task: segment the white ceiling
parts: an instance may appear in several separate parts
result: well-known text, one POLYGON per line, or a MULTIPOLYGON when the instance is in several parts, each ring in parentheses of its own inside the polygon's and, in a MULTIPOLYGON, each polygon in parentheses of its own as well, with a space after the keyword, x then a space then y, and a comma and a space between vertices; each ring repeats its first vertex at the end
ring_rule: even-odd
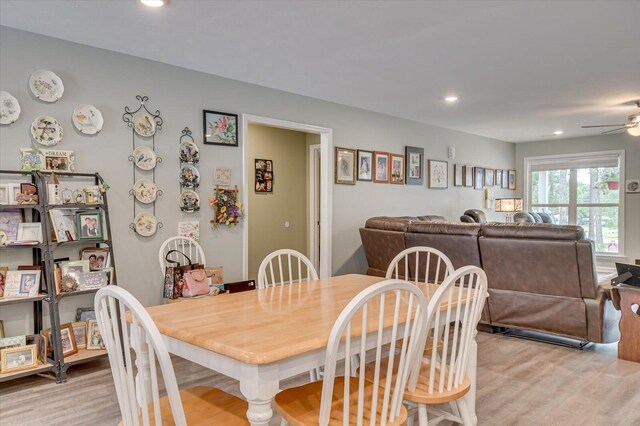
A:
POLYGON ((564 129, 563 138, 599 134, 598 129, 582 130, 579 125, 621 123, 636 109, 632 101, 640 99, 640 1, 550 1, 542 2, 464 1, 428 2, 376 1, 204 1, 172 0, 168 7, 157 9, 147 8, 135 0, 117 1, 0 0, 0 24, 278 89, 503 140, 517 142, 554 138, 553 130, 564 129), (444 104, 442 97, 453 92, 462 98, 456 105, 444 104))

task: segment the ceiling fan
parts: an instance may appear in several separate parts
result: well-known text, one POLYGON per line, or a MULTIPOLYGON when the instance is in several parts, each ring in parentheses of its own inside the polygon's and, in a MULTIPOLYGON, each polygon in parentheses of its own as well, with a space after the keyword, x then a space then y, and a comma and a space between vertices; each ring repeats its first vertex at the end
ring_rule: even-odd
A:
MULTIPOLYGON (((610 127, 618 127, 615 129, 609 130, 602 133, 602 134, 606 134, 615 132, 621 130, 626 129, 630 135, 640 137, 640 112, 633 114, 628 116, 628 123, 624 124, 608 125, 596 125, 582 126, 582 128, 587 128, 610 127)), ((635 103, 638 108, 640 108, 640 101, 636 101, 635 103)))

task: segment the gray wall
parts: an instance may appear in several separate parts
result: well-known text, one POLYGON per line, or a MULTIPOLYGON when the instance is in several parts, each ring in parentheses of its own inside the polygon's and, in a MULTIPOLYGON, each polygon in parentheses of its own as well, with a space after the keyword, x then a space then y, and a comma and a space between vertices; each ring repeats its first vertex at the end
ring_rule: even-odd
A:
MULTIPOLYGON (((227 280, 242 279, 242 227, 213 231, 208 227, 212 212, 206 201, 213 193, 213 172, 216 167, 231 167, 233 184, 241 184, 242 148, 201 145, 202 109, 253 114, 332 128, 335 146, 402 153, 406 145, 425 147, 426 158, 446 160, 448 145, 456 148, 456 162, 496 168, 513 168, 515 151, 513 144, 392 117, 245 83, 196 72, 139 58, 41 36, 4 27, 0 31, 0 88, 17 96, 23 112, 16 124, 0 127, 0 168, 18 168, 18 149, 30 145, 29 125, 36 116, 46 114, 57 118, 64 125, 65 135, 58 149, 75 150, 78 171, 100 172, 112 187, 109 193, 115 254, 121 284, 147 305, 161 302, 161 275, 157 262, 157 251, 163 240, 176 233, 178 220, 200 220, 202 244, 210 264, 224 265, 227 280), (131 168, 127 158, 131 152, 131 131, 121 120, 124 106, 136 107, 135 94, 149 95, 149 108, 160 110, 164 119, 163 131, 156 137, 157 153, 165 158, 157 172, 157 184, 165 193, 157 205, 157 215, 165 227, 152 238, 143 238, 130 233, 128 226, 132 219, 132 203, 128 194, 132 183, 131 168), (203 206, 199 214, 182 214, 178 207, 178 170, 177 147, 181 129, 186 126, 192 128, 201 152, 200 170, 203 182, 199 191, 203 206), (61 100, 53 104, 37 101, 30 94, 27 83, 30 73, 41 68, 52 70, 64 80, 65 92, 61 100), (80 103, 94 104, 101 110, 105 120, 104 130, 95 137, 82 136, 75 131, 71 122, 71 112, 80 103)), ((483 191, 451 187, 447 190, 431 190, 423 186, 400 186, 358 182, 357 186, 333 185, 333 273, 365 272, 366 263, 358 231, 368 217, 376 215, 402 215, 439 214, 455 221, 466 208, 482 208, 483 191)), ((76 306, 90 305, 91 299, 70 298, 63 303, 63 321, 71 320, 76 306)), ((17 316, 5 313, 1 316, 17 321, 17 316)), ((497 196, 510 191, 496 190, 497 196)))
MULTIPOLYGON (((640 141, 639 137, 632 137, 625 132, 612 135, 606 135, 549 141, 542 141, 516 144, 516 159, 518 176, 523 176, 524 164, 524 158, 528 157, 561 154, 615 150, 625 150, 625 180, 640 179, 640 141)), ((625 194, 625 253, 628 261, 632 262, 640 257, 640 207, 640 194, 625 194)), ((523 194, 523 179, 518 179, 518 194, 523 194)))

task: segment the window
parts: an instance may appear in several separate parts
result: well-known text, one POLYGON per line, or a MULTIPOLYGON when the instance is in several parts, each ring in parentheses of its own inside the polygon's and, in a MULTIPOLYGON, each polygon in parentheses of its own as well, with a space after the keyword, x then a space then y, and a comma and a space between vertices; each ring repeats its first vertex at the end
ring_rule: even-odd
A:
POLYGON ((624 252, 624 223, 623 219, 624 205, 623 192, 620 188, 620 182, 624 182, 624 151, 609 151, 604 152, 525 158, 526 182, 525 204, 528 211, 542 211, 550 214, 555 218, 555 223, 579 225, 584 229, 586 238, 593 239, 597 253, 622 256, 624 252))

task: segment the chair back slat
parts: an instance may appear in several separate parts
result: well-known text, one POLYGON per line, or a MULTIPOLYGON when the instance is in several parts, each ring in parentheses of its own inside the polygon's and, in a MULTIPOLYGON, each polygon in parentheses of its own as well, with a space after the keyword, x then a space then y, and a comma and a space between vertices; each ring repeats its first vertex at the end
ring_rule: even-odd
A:
MULTIPOLYGON (((386 278, 404 279, 416 283, 423 283, 440 284, 455 270, 449 258, 445 254, 438 250, 433 248, 420 246, 405 249, 397 255, 390 263, 387 269, 386 278)), ((427 297, 431 297, 428 292, 427 297)))
POLYGON ((365 421, 372 425, 385 425, 398 417, 401 413, 403 396, 409 374, 420 360, 426 337, 427 301, 421 290, 410 282, 392 279, 373 285, 363 290, 345 307, 332 328, 327 347, 319 420, 321 426, 328 425, 331 415, 338 360, 345 360, 342 390, 343 394, 342 419, 344 425, 364 425, 365 421), (357 372, 352 372, 350 359, 354 354, 359 356, 359 367, 357 372), (375 344, 375 359, 369 364, 365 362, 367 351, 375 344), (388 342, 392 346, 387 355, 383 348, 388 342), (364 378, 373 376, 373 386, 364 378), (367 395, 365 390, 371 387, 371 395, 367 395), (355 337, 360 339, 356 345, 355 337), (398 345, 399 338, 403 343, 398 345), (355 373, 357 378, 350 377, 355 373))
MULTIPOLYGON (((451 391, 463 384, 467 375, 470 353, 477 326, 487 297, 487 279, 483 270, 474 266, 465 266, 453 272, 443 281, 429 302, 429 314, 427 318, 427 340, 432 336, 431 351, 428 361, 429 365, 429 379, 427 390, 428 394, 447 392, 451 391)), ((409 389, 415 389, 419 369, 414 369, 409 379, 409 389)))
MULTIPOLYGON (((204 251, 198 242, 188 237, 175 236, 164 241, 159 250, 158 256, 161 273, 164 274, 166 267, 171 265, 166 262, 165 257, 170 250, 176 250, 181 252, 188 256, 194 264, 195 263, 206 265, 206 261, 204 251)), ((179 254, 174 258, 182 262, 186 261, 179 254)))
POLYGON ((97 322, 107 350, 111 367, 124 426, 153 425, 162 425, 159 376, 161 377, 169 402, 175 425, 186 426, 186 420, 173 367, 167 349, 157 328, 144 308, 133 296, 121 287, 109 286, 100 289, 96 294, 94 301, 97 322), (150 378, 140 376, 147 366, 150 378), (135 378, 134 371, 138 374, 135 378))
POLYGON ((259 268, 258 273, 257 288, 267 288, 287 284, 291 284, 295 282, 300 283, 304 281, 317 280, 318 275, 313 265, 309 259, 301 253, 290 249, 282 249, 270 253, 262 262, 259 268))

